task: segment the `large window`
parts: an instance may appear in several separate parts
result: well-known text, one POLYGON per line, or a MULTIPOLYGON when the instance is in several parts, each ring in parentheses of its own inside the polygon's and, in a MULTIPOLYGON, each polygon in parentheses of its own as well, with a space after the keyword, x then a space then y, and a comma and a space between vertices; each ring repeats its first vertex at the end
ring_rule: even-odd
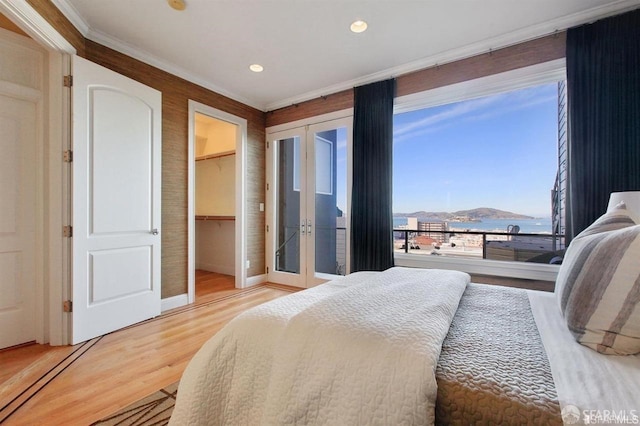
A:
POLYGON ((436 256, 553 263, 562 255, 563 176, 559 167, 563 160, 564 104, 564 84, 554 81, 515 90, 396 114, 394 118, 394 183, 393 194, 394 228, 416 232, 394 232, 396 252, 436 256))

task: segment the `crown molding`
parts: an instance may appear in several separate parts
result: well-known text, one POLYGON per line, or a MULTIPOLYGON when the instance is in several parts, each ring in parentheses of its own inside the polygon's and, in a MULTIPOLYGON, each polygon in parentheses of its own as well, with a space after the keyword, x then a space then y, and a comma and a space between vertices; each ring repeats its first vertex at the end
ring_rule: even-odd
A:
POLYGON ((46 47, 53 50, 72 54, 76 53, 76 49, 63 37, 59 34, 55 28, 24 0, 0 0, 0 11, 9 17, 12 17, 24 31, 34 39, 40 42, 46 47))
POLYGON ((419 70, 460 60, 493 50, 500 49, 562 31, 568 28, 587 23, 609 16, 635 9, 640 5, 640 0, 619 0, 614 2, 587 10, 514 31, 503 35, 491 38, 462 47, 444 52, 348 81, 275 102, 266 105, 266 111, 270 111, 342 91, 351 89, 357 86, 395 77, 419 70))
POLYGON ((264 111, 265 105, 235 94, 223 88, 212 83, 206 79, 202 78, 191 73, 183 68, 162 60, 144 51, 104 33, 90 29, 86 37, 93 41, 136 59, 193 83, 224 96, 262 111, 264 111))
POLYGON ((78 30, 82 35, 86 37, 90 29, 89 25, 84 19, 73 5, 67 0, 51 0, 52 2, 63 14, 78 30))
MULTIPOLYGON (((409 73, 437 65, 460 60, 486 52, 503 48, 545 36, 575 26, 591 22, 605 17, 635 9, 640 5, 640 0, 620 0, 514 31, 503 35, 476 42, 458 49, 454 49, 354 79, 308 92, 300 95, 265 104, 231 93, 223 88, 176 65, 162 60, 144 51, 101 32, 92 29, 68 0, 51 0, 85 37, 198 85, 262 111, 270 111, 352 88, 361 85, 409 73)), ((20 3, 20 0, 0 0, 0 5, 7 3, 20 3)))

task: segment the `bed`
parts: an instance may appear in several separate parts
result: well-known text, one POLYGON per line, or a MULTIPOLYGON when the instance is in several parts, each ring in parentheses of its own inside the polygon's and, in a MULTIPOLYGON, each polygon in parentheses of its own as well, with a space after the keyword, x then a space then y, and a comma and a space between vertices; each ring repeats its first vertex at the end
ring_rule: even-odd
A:
POLYGON ((469 275, 454 271, 393 268, 381 273, 361 272, 264 304, 237 317, 203 346, 188 366, 181 381, 171 424, 380 424, 560 424, 581 421, 586 409, 595 414, 617 410, 633 416, 640 407, 640 356, 604 356, 576 342, 569 333, 552 294, 526 290, 469 283, 469 275))

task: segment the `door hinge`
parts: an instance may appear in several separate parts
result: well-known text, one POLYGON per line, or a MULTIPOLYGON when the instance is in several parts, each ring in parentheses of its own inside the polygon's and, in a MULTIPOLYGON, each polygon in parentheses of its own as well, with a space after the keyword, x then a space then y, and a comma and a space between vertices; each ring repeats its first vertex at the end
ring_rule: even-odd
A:
POLYGON ((267 183, 266 185, 266 189, 268 192, 269 188, 269 183, 267 183))
POLYGON ((68 300, 67 300, 63 302, 63 312, 70 313, 72 312, 72 301, 68 300))
POLYGON ((268 140, 266 143, 267 150, 268 148, 269 150, 270 145, 268 140))
POLYGON ((269 225, 266 225, 266 232, 269 232, 269 225))
POLYGON ((66 87, 72 87, 73 83, 73 76, 71 75, 65 75, 63 78, 63 86, 66 87))
POLYGON ((73 233, 73 231, 72 226, 68 225, 67 225, 63 227, 63 236, 67 238, 68 238, 72 237, 73 233))
POLYGON ((266 267, 266 271, 268 275, 269 272, 269 267, 266 267))
POLYGON ((67 163, 71 163, 73 160, 73 151, 69 150, 65 150, 63 154, 63 161, 67 163))

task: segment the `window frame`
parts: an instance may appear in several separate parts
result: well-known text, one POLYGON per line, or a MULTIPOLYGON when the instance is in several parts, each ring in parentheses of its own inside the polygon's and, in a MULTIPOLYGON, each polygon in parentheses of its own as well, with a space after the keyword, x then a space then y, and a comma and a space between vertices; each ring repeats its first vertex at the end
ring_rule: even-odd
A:
POLYGON ((315 160, 316 166, 315 170, 316 176, 316 191, 315 189, 316 194, 333 196, 333 187, 334 183, 333 180, 334 164, 333 157, 331 154, 333 151, 333 142, 329 140, 322 137, 316 135, 314 142, 314 148, 316 151, 315 160), (329 146, 329 159, 328 184, 329 188, 328 192, 326 191, 319 190, 318 185, 318 163, 320 159, 318 155, 317 142, 319 141, 326 144, 329 146))
MULTIPOLYGON (((550 83, 566 80, 566 62, 563 58, 480 78, 461 82, 395 98, 394 107, 394 115, 402 113, 454 103, 550 83)), ((550 281, 555 281, 559 269, 558 265, 537 264, 524 262, 489 260, 485 259, 470 259, 436 256, 427 256, 404 253, 394 253, 394 257, 396 266, 449 269, 457 270, 469 273, 550 281)))

